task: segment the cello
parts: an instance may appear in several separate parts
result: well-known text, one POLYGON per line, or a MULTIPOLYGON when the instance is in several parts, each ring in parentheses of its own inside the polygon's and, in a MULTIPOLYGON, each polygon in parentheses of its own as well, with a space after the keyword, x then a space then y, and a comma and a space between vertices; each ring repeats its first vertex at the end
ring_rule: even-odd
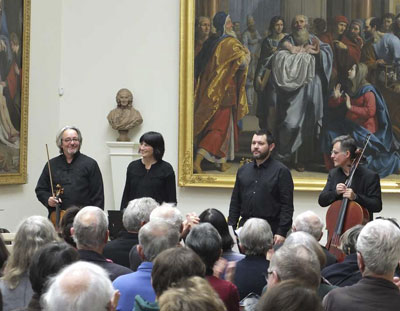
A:
MULTIPOLYGON (((332 253, 336 258, 338 262, 342 262, 345 256, 340 247, 340 237, 345 231, 359 224, 366 224, 369 220, 369 211, 363 207, 358 203, 347 198, 342 198, 344 199, 333 202, 329 208, 326 215, 326 227, 328 231, 328 235, 326 247, 330 253, 332 253)), ((371 134, 368 134, 362 150, 353 161, 348 178, 345 184, 347 188, 351 188, 354 174, 362 158, 365 150, 369 142, 371 134)))

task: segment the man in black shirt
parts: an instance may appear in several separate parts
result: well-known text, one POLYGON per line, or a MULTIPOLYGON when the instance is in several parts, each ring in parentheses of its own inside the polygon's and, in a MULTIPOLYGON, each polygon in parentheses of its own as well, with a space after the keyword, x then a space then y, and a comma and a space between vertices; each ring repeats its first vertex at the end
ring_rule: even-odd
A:
POLYGON ((327 183, 319 196, 319 205, 323 207, 327 206, 338 200, 345 198, 356 202, 368 210, 370 217, 372 221, 372 213, 382 211, 382 205, 380 179, 378 174, 360 164, 355 171, 351 187, 347 187, 345 183, 349 176, 352 162, 356 156, 357 147, 353 138, 348 135, 344 135, 338 137, 333 140, 333 145, 331 155, 335 168, 329 172, 327 183))
POLYGON ((274 243, 277 244, 283 243, 288 232, 292 225, 293 207, 293 193, 294 187, 292 177, 289 169, 280 162, 275 160, 271 157, 271 153, 275 146, 272 134, 268 131, 264 130, 260 130, 252 137, 251 151, 255 162, 245 164, 238 170, 229 210, 228 224, 236 228, 240 216, 239 226, 242 226, 246 220, 252 217, 262 218, 268 221, 274 235, 274 243))
POLYGON ((100 170, 96 161, 85 155, 80 153, 80 148, 82 141, 81 131, 78 128, 70 126, 66 126, 59 131, 56 140, 57 145, 60 151, 60 155, 50 160, 50 164, 53 184, 54 188, 58 183, 63 189, 63 194, 57 199, 52 192, 49 174, 48 164, 46 164, 38 181, 35 191, 38 199, 48 210, 49 214, 54 211, 57 203, 61 203, 61 209, 66 209, 71 206, 75 205, 81 207, 90 205, 104 209, 104 193, 102 177, 100 170))

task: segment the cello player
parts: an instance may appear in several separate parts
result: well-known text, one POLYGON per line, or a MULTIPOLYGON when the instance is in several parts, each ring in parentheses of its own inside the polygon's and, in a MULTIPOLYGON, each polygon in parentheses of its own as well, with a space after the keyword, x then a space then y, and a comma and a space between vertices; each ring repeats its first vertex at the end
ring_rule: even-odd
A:
POLYGON ((334 139, 332 143, 331 159, 333 160, 335 166, 329 173, 326 185, 320 194, 318 201, 320 206, 325 207, 342 198, 346 198, 356 202, 368 210, 371 221, 373 218, 373 213, 382 211, 381 188, 379 175, 366 167, 360 164, 355 171, 351 188, 348 188, 345 183, 350 173, 352 163, 356 156, 357 147, 354 139, 349 135, 342 135, 334 139))

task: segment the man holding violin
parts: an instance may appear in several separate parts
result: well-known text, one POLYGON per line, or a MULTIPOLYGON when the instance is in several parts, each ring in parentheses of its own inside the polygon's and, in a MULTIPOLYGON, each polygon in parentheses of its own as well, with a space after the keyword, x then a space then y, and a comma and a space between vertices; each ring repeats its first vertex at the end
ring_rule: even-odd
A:
POLYGON ((325 207, 335 202, 346 198, 350 201, 354 201, 369 211, 369 219, 373 220, 372 213, 382 211, 382 205, 380 179, 378 174, 372 171, 363 165, 359 165, 356 169, 354 175, 351 186, 347 186, 346 183, 349 178, 353 163, 357 156, 357 147, 354 139, 348 135, 344 135, 333 139, 331 157, 335 167, 329 173, 327 182, 322 192, 320 193, 318 201, 320 206, 325 207))
POLYGON ((104 193, 102 176, 97 162, 93 159, 79 152, 82 142, 82 138, 80 130, 73 126, 66 126, 59 131, 56 139, 56 143, 60 151, 60 155, 50 160, 45 166, 39 179, 35 190, 38 200, 49 210, 49 214, 54 211, 57 204, 64 210, 73 205, 80 207, 87 206, 96 206, 104 210, 104 193), (56 195, 54 187, 59 184, 63 190, 61 195, 56 195))

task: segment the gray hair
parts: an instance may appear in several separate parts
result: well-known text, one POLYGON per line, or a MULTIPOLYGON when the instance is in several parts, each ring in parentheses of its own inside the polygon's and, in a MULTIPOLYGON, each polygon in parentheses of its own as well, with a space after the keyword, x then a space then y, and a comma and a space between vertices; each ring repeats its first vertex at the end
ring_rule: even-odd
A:
POLYGON ((140 228, 138 237, 139 243, 142 247, 145 261, 153 261, 158 254, 167 249, 177 246, 179 242, 180 236, 180 232, 174 227, 165 221, 159 220, 152 220, 140 228))
POLYGON ((272 257, 268 271, 270 272, 275 271, 281 281, 293 279, 297 280, 307 287, 317 289, 320 282, 320 264, 314 252, 305 246, 301 245, 285 245, 285 244, 277 250, 272 257))
POLYGON ((48 219, 42 216, 31 216, 21 222, 17 230, 12 251, 5 266, 4 273, 4 277, 3 277, 10 289, 13 289, 17 287, 20 281, 21 276, 28 270, 34 253, 43 246, 51 242, 59 240, 53 225, 48 219))
POLYGON ((208 223, 201 223, 191 229, 185 241, 186 246, 193 250, 194 252, 198 254, 205 264, 207 269, 211 269, 220 256, 222 247, 222 241, 221 237, 215 227, 208 223))
POLYGON ((124 211, 123 216, 123 225, 127 231, 138 232, 143 223, 149 222, 150 217, 150 213, 159 205, 153 198, 147 197, 140 198, 130 201, 127 207, 124 211))
POLYGON ((359 234, 364 226, 362 225, 357 225, 353 227, 344 232, 342 236, 340 238, 340 247, 343 252, 347 255, 354 253, 356 253, 356 245, 359 234))
POLYGON ((171 204, 165 203, 161 204, 163 205, 157 207, 151 212, 150 217, 150 221, 156 220, 160 220, 164 221, 168 223, 174 227, 180 232, 181 232, 183 219, 181 212, 175 207, 174 208, 171 204))
POLYGON ((45 311, 55 310, 72 311, 103 310, 107 310, 110 302, 114 294, 114 289, 106 271, 99 266, 92 263, 79 261, 66 267, 57 275, 50 279, 48 289, 41 298, 41 302, 45 311))
POLYGON ((293 226, 294 226, 295 231, 301 231, 306 232, 310 234, 318 241, 319 241, 322 235, 322 231, 324 225, 320 217, 314 212, 309 210, 300 214, 295 218, 293 226))
POLYGON ((106 215, 104 211, 97 207, 93 206, 86 206, 79 211, 75 217, 73 223, 74 234, 73 235, 74 241, 76 242, 78 249, 81 248, 93 249, 101 246, 106 243, 105 239, 107 234, 108 228, 108 220, 106 215))
POLYGON ((287 238, 284 243, 284 245, 291 246, 296 246, 301 245, 306 247, 310 250, 314 252, 318 259, 320 266, 321 270, 326 264, 326 260, 327 261, 325 253, 323 251, 321 246, 315 239, 312 235, 306 232, 302 231, 297 231, 299 232, 294 232, 290 234, 287 238))
POLYGON ((385 275, 383 274, 393 273, 400 259, 400 231, 394 224, 387 220, 378 219, 366 224, 359 234, 356 246, 357 250, 362 256, 365 266, 365 271, 367 275, 370 274, 385 275))
POLYGON ((59 130, 56 136, 56 144, 59 149, 59 153, 63 153, 62 144, 62 139, 63 133, 67 130, 74 130, 78 134, 79 144, 80 142, 79 149, 80 150, 82 143, 82 138, 81 131, 75 126, 65 126, 59 130))
POLYGON ((244 253, 247 255, 265 255, 272 246, 273 242, 273 236, 271 228, 267 221, 263 219, 259 218, 251 218, 246 221, 243 227, 240 232, 239 237, 240 244, 244 249, 244 253))

